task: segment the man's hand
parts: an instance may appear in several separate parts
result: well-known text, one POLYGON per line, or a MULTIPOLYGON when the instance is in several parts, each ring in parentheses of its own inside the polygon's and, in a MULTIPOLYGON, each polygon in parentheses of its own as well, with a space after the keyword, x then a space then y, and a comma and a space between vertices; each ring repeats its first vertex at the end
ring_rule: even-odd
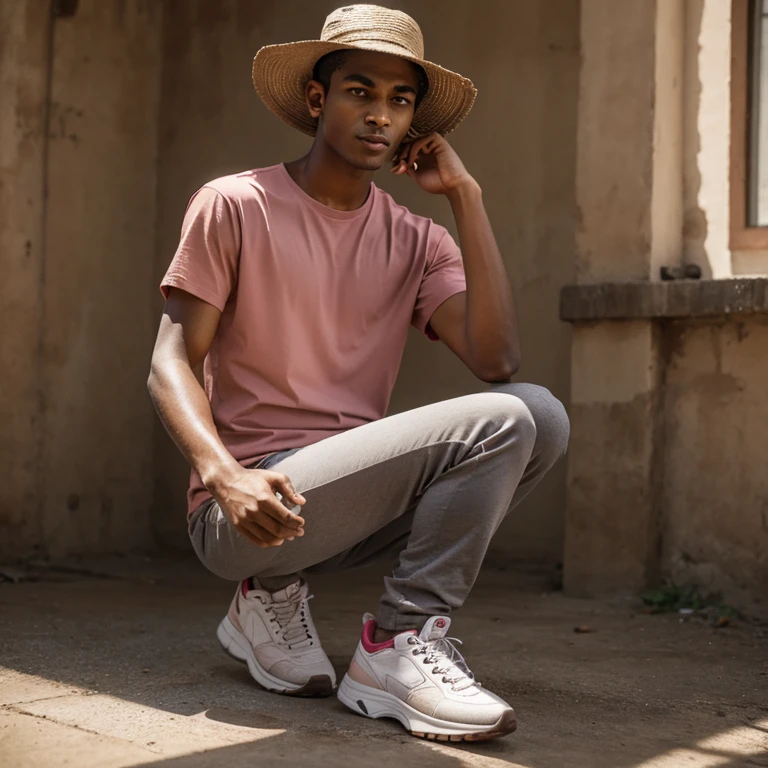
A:
POLYGON ((234 476, 213 489, 213 495, 223 512, 237 531, 259 547, 281 546, 285 540, 304 535, 303 527, 305 520, 288 509, 274 493, 279 492, 285 501, 294 505, 303 505, 307 500, 295 491, 290 480, 285 474, 266 470, 239 468, 234 476))
POLYGON ((437 133, 432 134, 400 146, 393 158, 393 165, 391 172, 396 175, 408 174, 425 191, 432 194, 447 194, 465 185, 475 185, 476 183, 466 169, 458 155, 443 136, 437 133))

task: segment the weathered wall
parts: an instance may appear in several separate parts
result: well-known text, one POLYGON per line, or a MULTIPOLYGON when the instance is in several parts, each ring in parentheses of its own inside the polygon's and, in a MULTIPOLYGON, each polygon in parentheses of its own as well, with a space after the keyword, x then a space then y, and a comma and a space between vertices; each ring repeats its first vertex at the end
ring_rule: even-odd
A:
MULTIPOLYGON (((495 0, 484 3, 485 24, 478 26, 472 4, 417 1, 387 3, 412 14, 424 28, 427 56, 474 79, 480 94, 470 117, 450 139, 485 190, 485 201, 518 298, 525 362, 518 378, 544 384, 567 403, 569 384, 569 329, 557 320, 558 289, 573 278, 574 185, 579 3, 575 0, 538 2, 495 0)), ((289 14, 279 2, 168 0, 164 46, 163 92, 159 154, 158 230, 155 282, 159 281, 173 253, 186 201, 197 186, 217 175, 296 158, 308 148, 311 139, 287 128, 262 106, 250 83, 250 61, 261 44, 317 37, 326 14, 339 4, 333 0, 291 3, 289 14)), ((557 560, 561 552, 565 470, 563 461, 505 524, 492 551, 496 561, 517 558, 557 560)), ((484 388, 443 345, 431 343, 412 334, 389 411, 394 412, 484 388)), ((156 494, 155 525, 160 540, 185 547, 183 494, 188 470, 159 424, 156 428, 155 472, 156 494)), ((375 181, 416 212, 431 217, 455 231, 447 202, 421 194, 409 181, 382 176, 375 181)))
POLYGON ((49 42, 49 20, 46 5, 29 0, 25 2, 0 2, 0 175, 0 327, 2 334, 0 353, 3 381, 0 387, 0 418, 2 425, 0 444, 0 465, 7 469, 0 490, 0 553, 28 552, 39 542, 38 516, 41 469, 39 430, 41 423, 41 367, 38 352, 42 328, 41 306, 43 271, 43 232, 44 127, 46 123, 47 65, 49 42))
POLYGON ((729 245, 730 205, 729 197, 731 80, 731 3, 714 0, 686 0, 685 37, 684 122, 685 174, 684 260, 700 265, 704 277, 726 278, 732 275, 759 276, 768 274, 768 250, 731 250, 729 245))
POLYGON ((44 455, 46 497, 42 521, 49 550, 121 550, 151 545, 149 518, 153 412, 145 391, 146 363, 153 322, 153 305, 146 289, 152 278, 152 253, 155 213, 156 136, 162 7, 152 0, 112 3, 91 0, 79 3, 75 17, 57 22, 54 40, 48 158, 48 214, 46 220, 45 341, 46 385, 44 455))
MULTIPOLYGON (((670 3, 600 0, 534 2, 493 0, 483 6, 490 22, 481 29, 471 22, 471 5, 413 1, 392 3, 412 13, 424 26, 429 56, 474 78, 481 93, 471 117, 450 139, 479 180, 517 295, 525 351, 521 379, 543 383, 568 402, 572 359, 573 437, 569 455, 569 527, 565 584, 578 593, 635 590, 662 574, 724 592, 727 600, 764 613, 756 598, 768 592, 768 490, 761 462, 768 446, 765 439, 768 323, 764 316, 718 322, 641 320, 579 324, 573 334, 557 321, 557 291, 578 272, 579 282, 657 278, 658 265, 673 260, 683 238, 683 258, 701 264, 707 277, 766 270, 764 255, 727 252, 727 47, 722 36, 729 4, 703 0, 670 3), (579 80, 579 35, 584 56, 579 80)), ((279 2, 180 0, 103 3, 81 0, 74 16, 51 23, 46 2, 0 2, 0 252, 4 279, 0 281, 2 464, 10 468, 0 490, 0 556, 187 546, 183 520, 187 469, 151 410, 145 387, 151 345, 161 306, 156 286, 173 252, 187 198, 212 176, 297 157, 311 140, 288 129, 262 107, 250 84, 250 59, 261 44, 314 36, 335 1, 293 3, 289 14, 279 2)), ((491 553, 496 563, 522 558, 554 561, 561 553, 564 466, 562 462, 502 528, 491 553)), ((413 333, 390 408, 392 412, 483 388, 447 350, 413 333)), ((387 175, 376 181, 414 209, 454 229, 447 204, 387 175)))
MULTIPOLYGON (((216 175, 297 157, 309 146, 309 139, 287 129, 261 105, 250 84, 250 61, 260 44, 315 36, 335 2, 293 4, 288 12, 279 2, 148 0, 109 3, 81 0, 72 16, 51 21, 51 3, 0 2, 0 76, 3 88, 0 117, 0 230, 4 273, 2 300, 4 386, 0 390, 4 432, 0 452, 12 471, 3 484, 0 514, 4 555, 141 548, 158 543, 186 546, 183 517, 186 468, 153 414, 143 385, 161 303, 155 287, 171 256, 186 200, 201 183, 216 175)), ((545 384, 566 401, 569 382, 568 328, 559 324, 556 309, 558 289, 572 273, 574 145, 578 51, 576 1, 487 3, 489 24, 479 30, 468 5, 430 2, 394 2, 423 22, 430 56, 474 77, 482 93, 471 119, 454 137, 456 146, 485 189, 486 201, 518 295, 525 355, 521 378, 545 384)), ((500 537, 500 556, 557 559, 561 546, 564 466, 560 465, 516 514, 500 537)), ((482 387, 444 347, 413 335, 392 403, 393 412, 482 387)), ((378 181, 410 207, 454 228, 446 201, 425 196, 401 180, 378 181)))
POLYGON ((648 262, 652 235, 650 203, 653 181, 654 92, 656 15, 653 2, 643 3, 609 0, 583 0, 581 9, 580 30, 582 53, 579 85, 577 175, 576 179, 578 214, 576 266, 578 282, 598 282, 610 279, 646 279, 649 272, 648 262))
POLYGON ((723 278, 732 274, 729 244, 730 62, 730 23, 731 3, 717 0, 687 0, 685 25, 684 138, 685 153, 684 168, 684 252, 685 260, 700 265, 704 277, 723 278))
MULTIPOLYGON (((734 271, 728 241, 730 3, 713 0, 647 0, 582 0, 581 31, 582 60, 577 151, 577 203, 579 207, 577 270, 579 283, 600 283, 603 313, 572 317, 572 434, 568 471, 564 582, 566 589, 575 594, 637 593, 667 577, 723 593, 737 605, 765 614, 768 606, 757 604, 768 586, 766 483, 758 465, 768 446, 765 434, 768 324, 764 302, 747 309, 725 280, 734 271), (670 304, 648 305, 646 313, 633 313, 625 281, 658 282, 660 266, 684 261, 699 264, 708 284, 699 284, 708 300, 681 313, 711 315, 705 321, 691 317, 672 321, 670 304)), ((759 254, 742 254, 741 268, 749 261, 751 275, 760 272, 759 254)))
POLYGON ((651 196, 651 232, 649 274, 651 280, 660 280, 660 268, 675 266, 682 262, 684 197, 683 190, 683 85, 685 0, 665 0, 657 4, 655 31, 655 59, 654 86, 655 102, 653 112, 653 186, 651 196))
POLYGON ((662 564, 665 573, 681 583, 696 583, 706 590, 722 591, 726 600, 761 614, 768 610, 768 474, 764 469, 764 458, 768 453, 768 400, 765 395, 768 390, 768 319, 765 315, 720 322, 675 322, 667 331, 668 360, 666 374, 664 417, 665 472, 663 489, 662 564))
POLYGON ((570 593, 584 595, 640 589, 651 579, 657 542, 657 506, 655 502, 655 453, 658 441, 653 425, 656 418, 660 369, 657 358, 658 332, 650 320, 578 323, 573 329, 571 411, 572 428, 568 465, 568 497, 565 560, 565 584, 570 593))
POLYGON ((3 290, 3 355, 8 355, 11 386, 2 388, 3 405, 10 411, 10 433, 4 428, 2 450, 8 452, 12 480, 3 482, 2 523, 26 520, 20 536, 0 536, 3 555, 24 555, 33 545, 50 554, 147 548, 153 545, 150 518, 153 413, 144 388, 155 315, 150 295, 154 239, 157 117, 162 7, 151 0, 115 3, 81 0, 73 17, 57 19, 49 36, 49 3, 2 4, 3 21, 12 46, 0 48, 19 68, 15 101, 21 107, 15 135, 7 123, 16 117, 3 111, 3 133, 12 139, 10 160, 3 159, 3 191, 15 197, 2 228, 4 269, 7 259, 10 277, 3 290))
MULTIPOLYGON (((679 2, 616 0, 582 0, 580 31, 582 58, 579 86, 576 189, 579 214, 576 257, 578 284, 659 279, 658 267, 680 247, 682 208, 682 154, 678 104, 682 59, 682 7, 679 2)), ((572 334, 572 436, 568 463, 564 584, 574 594, 636 589, 645 583, 654 567, 655 533, 658 510, 653 493, 657 460, 654 415, 659 393, 658 335, 651 319, 638 319, 631 322, 577 323, 572 334)))

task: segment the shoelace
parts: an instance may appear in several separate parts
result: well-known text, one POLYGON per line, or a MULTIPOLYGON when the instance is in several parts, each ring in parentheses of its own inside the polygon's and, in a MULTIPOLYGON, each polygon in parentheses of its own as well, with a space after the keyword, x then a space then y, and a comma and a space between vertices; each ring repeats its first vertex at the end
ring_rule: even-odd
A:
POLYGON ((435 664, 432 673, 442 675, 443 683, 450 683, 454 690, 461 691, 473 685, 480 685, 475 679, 466 662, 454 643, 463 644, 458 638, 446 637, 435 640, 424 641, 413 634, 408 640, 409 644, 418 646, 411 652, 415 655, 424 654, 423 664, 435 664), (452 671, 454 675, 449 676, 452 671))
POLYGON ((268 606, 265 611, 274 614, 270 621, 276 622, 280 630, 280 638, 289 650, 308 647, 315 643, 306 622, 306 614, 302 603, 313 598, 313 594, 304 598, 299 591, 286 600, 282 601, 272 601, 262 598, 262 603, 268 606))

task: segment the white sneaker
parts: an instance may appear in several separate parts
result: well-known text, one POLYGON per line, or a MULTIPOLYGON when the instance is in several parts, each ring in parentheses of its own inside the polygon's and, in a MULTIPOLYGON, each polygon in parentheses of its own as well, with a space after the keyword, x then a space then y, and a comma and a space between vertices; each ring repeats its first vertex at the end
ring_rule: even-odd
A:
POLYGON ((415 736, 440 741, 481 741, 508 734, 516 729, 515 712, 504 700, 486 690, 475 680, 457 649, 446 636, 451 620, 447 617, 431 617, 419 634, 414 630, 397 634, 392 641, 373 643, 376 624, 374 617, 366 613, 362 637, 349 669, 338 689, 338 699, 352 710, 372 718, 387 717, 396 719, 415 736))
POLYGON ((332 694, 336 681, 335 672, 319 641, 307 604, 310 598, 306 582, 299 580, 274 594, 259 588, 249 589, 246 580, 239 585, 227 615, 218 626, 217 637, 224 648, 232 657, 247 663, 251 675, 260 685, 273 692, 297 696, 326 696, 332 694))

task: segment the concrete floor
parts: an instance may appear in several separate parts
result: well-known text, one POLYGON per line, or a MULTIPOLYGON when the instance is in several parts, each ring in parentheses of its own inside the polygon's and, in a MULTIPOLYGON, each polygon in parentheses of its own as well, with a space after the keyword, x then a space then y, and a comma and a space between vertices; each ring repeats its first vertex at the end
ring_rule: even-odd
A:
MULTIPOLYGON (((457 614, 451 633, 463 638, 467 658, 480 681, 516 706, 519 731, 501 740, 474 746, 436 745, 410 737, 393 721, 372 721, 351 713, 335 699, 295 700, 263 692, 240 666, 219 650, 213 630, 229 603, 232 587, 207 575, 195 562, 122 559, 61 565, 38 571, 38 580, 0 583, 0 767, 24 768, 161 766, 168 768, 215 766, 345 766, 385 759, 399 768, 470 766, 545 768, 703 768, 707 766, 768 766, 768 628, 742 621, 718 630, 697 619, 681 623, 676 615, 644 615, 629 603, 576 600, 546 589, 546 578, 499 571, 484 572, 465 608, 457 614), (590 633, 574 634, 576 625, 588 625, 590 633)), ((354 649, 362 612, 376 607, 378 574, 362 571, 354 576, 313 578, 313 614, 330 658, 342 674, 354 649)))

